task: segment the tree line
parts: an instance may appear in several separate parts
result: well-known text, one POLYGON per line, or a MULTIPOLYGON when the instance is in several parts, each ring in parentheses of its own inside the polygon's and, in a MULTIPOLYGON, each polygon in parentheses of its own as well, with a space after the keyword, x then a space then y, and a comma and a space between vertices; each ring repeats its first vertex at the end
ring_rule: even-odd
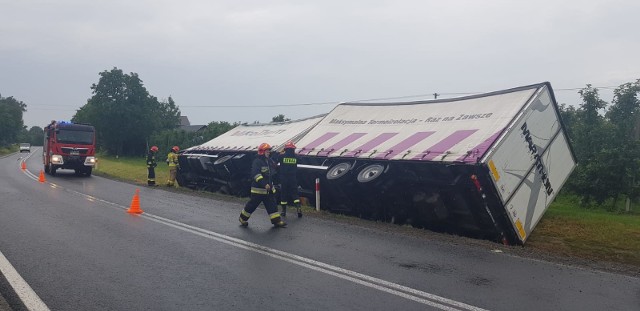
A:
POLYGON ((560 113, 579 164, 568 180, 563 190, 577 195, 580 199, 581 205, 585 207, 598 206, 604 206, 613 211, 630 210, 630 203, 638 201, 640 192, 640 179, 638 175, 640 167, 640 102, 638 98, 640 91, 640 79, 634 82, 624 83, 615 89, 612 102, 608 103, 601 99, 598 90, 590 85, 579 91, 582 101, 579 107, 560 105, 560 113), (619 204, 622 199, 627 204, 619 204))
POLYGON ((43 141, 43 129, 39 127, 32 127, 31 129, 27 130, 23 120, 23 115, 28 105, 23 102, 12 97, 3 97, 0 93, 0 147, 6 147, 21 142, 26 142, 35 145, 41 145, 43 141))
MULTIPOLYGON (((640 103, 638 99, 640 80, 624 83, 615 89, 612 102, 608 103, 601 99, 597 88, 588 85, 579 91, 583 103, 576 107, 563 104, 559 106, 561 117, 579 165, 568 180, 563 190, 579 197, 582 206, 606 206, 611 210, 628 209, 629 204, 640 199, 640 177, 638 173, 640 166, 640 103), (621 199, 627 203, 625 208, 619 208, 621 199)), ((205 130, 197 132, 188 132, 179 130, 180 110, 171 97, 162 101, 148 93, 137 73, 126 74, 115 66, 112 70, 100 72, 98 83, 91 85, 92 97, 72 116, 72 121, 91 124, 96 127, 98 149, 106 154, 128 156, 143 156, 152 145, 158 146, 162 154, 173 146, 178 146, 183 149, 204 143, 241 124, 222 121, 214 121, 208 124, 205 130)), ((29 142, 39 146, 44 138, 42 128, 35 126, 27 130, 23 122, 23 114, 27 108, 26 104, 14 98, 0 96, 0 147, 20 142, 29 142)), ((272 123, 290 120, 281 114, 272 118, 272 123)))

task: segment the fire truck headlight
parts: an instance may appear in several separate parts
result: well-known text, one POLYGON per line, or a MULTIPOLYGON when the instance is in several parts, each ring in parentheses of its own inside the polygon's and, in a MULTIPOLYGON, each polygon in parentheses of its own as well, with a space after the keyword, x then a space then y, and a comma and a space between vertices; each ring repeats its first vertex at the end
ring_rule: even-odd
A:
POLYGON ((95 166, 97 159, 94 157, 87 157, 85 160, 85 161, 84 165, 89 166, 95 166))
POLYGON ((54 164, 62 164, 64 163, 63 159, 64 158, 60 155, 55 154, 51 156, 51 163, 54 164))

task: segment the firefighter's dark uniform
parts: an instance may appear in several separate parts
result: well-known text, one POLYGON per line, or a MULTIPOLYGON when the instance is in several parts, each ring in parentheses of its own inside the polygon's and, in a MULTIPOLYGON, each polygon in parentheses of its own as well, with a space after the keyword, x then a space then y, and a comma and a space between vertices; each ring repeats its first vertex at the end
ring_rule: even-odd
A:
POLYGON ((278 211, 273 193, 275 192, 272 180, 274 172, 271 164, 271 160, 264 155, 257 155, 252 164, 251 173, 252 178, 250 199, 246 204, 240 215, 240 223, 244 226, 248 225, 248 221, 252 213, 256 210, 260 203, 263 203, 269 215, 272 224, 277 227, 283 227, 287 225, 282 219, 278 211), (269 191, 265 188, 269 185, 269 191))
POLYGON ((148 186, 156 186, 155 177, 155 168, 157 165, 155 156, 156 152, 151 150, 150 150, 147 156, 148 179, 148 186))
POLYGON ((300 201, 298 195, 297 170, 297 159, 294 148, 286 148, 283 155, 278 158, 280 182, 281 183, 280 204, 282 207, 282 215, 286 216, 287 205, 296 207, 297 211, 298 217, 302 217, 300 206, 300 201))

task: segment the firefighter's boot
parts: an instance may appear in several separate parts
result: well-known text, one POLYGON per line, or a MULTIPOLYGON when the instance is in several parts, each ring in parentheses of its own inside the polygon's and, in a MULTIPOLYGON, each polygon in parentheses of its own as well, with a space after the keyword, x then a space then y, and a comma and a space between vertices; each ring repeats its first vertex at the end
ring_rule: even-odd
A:
POLYGON ((239 219, 239 223, 240 221, 241 226, 246 227, 248 226, 248 221, 251 214, 247 212, 243 209, 241 213, 239 219))
POLYGON ((279 228, 283 228, 287 226, 287 223, 285 222, 281 219, 281 220, 273 224, 275 226, 273 227, 279 228))
POLYGON ((297 205, 296 203, 297 217, 300 218, 302 217, 301 207, 299 203, 297 205))
POLYGON ((279 228, 283 228, 287 226, 287 223, 283 221, 279 213, 278 214, 277 212, 270 215, 271 221, 274 227, 279 228))

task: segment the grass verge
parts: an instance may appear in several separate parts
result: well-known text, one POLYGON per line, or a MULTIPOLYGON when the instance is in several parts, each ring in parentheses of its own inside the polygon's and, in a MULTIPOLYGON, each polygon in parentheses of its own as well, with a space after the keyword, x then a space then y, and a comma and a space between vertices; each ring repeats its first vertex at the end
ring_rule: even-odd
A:
MULTIPOLYGON (((136 184, 145 185, 147 184, 147 176, 146 157, 121 157, 117 158, 103 155, 97 155, 98 163, 94 170, 95 174, 105 176, 124 181, 132 182, 136 184)), ((158 165, 155 170, 156 176, 156 184, 161 185, 166 184, 169 175, 168 170, 168 166, 163 162, 158 162, 158 165)))
POLYGON ((10 154, 18 151, 18 146, 16 145, 12 145, 10 146, 0 147, 0 156, 10 154))
POLYGON ((557 198, 549 208, 527 242, 526 247, 534 248, 564 256, 577 257, 591 260, 617 262, 640 267, 640 217, 639 213, 631 214, 614 214, 601 209, 581 209, 573 198, 565 195, 557 198))

